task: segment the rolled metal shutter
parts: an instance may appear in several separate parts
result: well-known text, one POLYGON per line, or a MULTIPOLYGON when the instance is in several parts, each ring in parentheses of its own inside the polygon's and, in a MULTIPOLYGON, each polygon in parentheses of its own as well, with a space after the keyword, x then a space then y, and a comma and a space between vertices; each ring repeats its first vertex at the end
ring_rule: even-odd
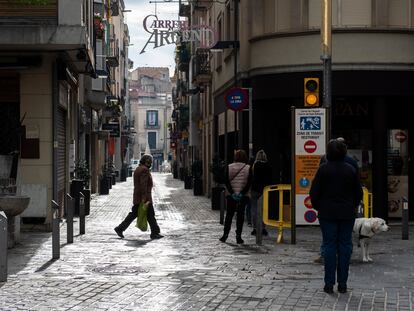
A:
POLYGON ((57 183, 58 203, 61 208, 64 206, 64 196, 66 192, 66 162, 67 164, 66 157, 66 111, 63 107, 58 107, 57 120, 57 138, 58 142, 57 159, 57 183))

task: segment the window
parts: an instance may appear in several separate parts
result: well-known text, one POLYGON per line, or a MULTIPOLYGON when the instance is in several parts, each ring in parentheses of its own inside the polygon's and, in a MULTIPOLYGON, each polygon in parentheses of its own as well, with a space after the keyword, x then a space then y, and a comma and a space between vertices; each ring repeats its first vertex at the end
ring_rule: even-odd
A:
POLYGON ((158 126, 158 111, 153 110, 149 110, 148 112, 147 110, 147 126, 158 126))
POLYGON ((148 144, 150 149, 156 149, 156 132, 148 132, 148 144))

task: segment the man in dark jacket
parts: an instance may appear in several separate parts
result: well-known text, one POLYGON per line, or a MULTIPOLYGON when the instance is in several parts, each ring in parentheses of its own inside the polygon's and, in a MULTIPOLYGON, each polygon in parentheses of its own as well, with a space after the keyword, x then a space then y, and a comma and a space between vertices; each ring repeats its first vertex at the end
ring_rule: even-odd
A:
POLYGON ((139 166, 135 169, 133 177, 134 179, 134 183, 133 204, 132 209, 125 219, 118 227, 114 228, 115 231, 119 237, 124 238, 123 231, 125 231, 132 222, 137 218, 138 214, 138 208, 141 203, 148 203, 147 216, 147 220, 150 226, 151 232, 150 239, 158 239, 163 237, 160 233, 160 229, 155 218, 155 214, 152 202, 152 195, 151 195, 153 184, 152 177, 150 172, 150 168, 152 165, 152 156, 146 154, 141 157, 139 166))
POLYGON ((336 140, 332 140, 328 143, 327 150, 327 158, 328 162, 324 165, 320 166, 312 183, 310 194, 313 207, 318 211, 318 217, 322 232, 324 244, 325 278, 324 277, 325 284, 324 291, 328 293, 332 293, 335 282, 335 276, 337 271, 338 281, 338 291, 342 293, 346 293, 350 258, 352 253, 352 232, 357 212, 357 208, 362 198, 363 192, 357 173, 354 167, 344 161, 346 153, 346 147, 343 142, 336 140))

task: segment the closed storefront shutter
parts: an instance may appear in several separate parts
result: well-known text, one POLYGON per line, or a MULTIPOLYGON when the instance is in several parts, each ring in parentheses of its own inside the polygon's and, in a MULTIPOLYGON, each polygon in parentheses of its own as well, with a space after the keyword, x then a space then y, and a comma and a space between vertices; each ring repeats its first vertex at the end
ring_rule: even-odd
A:
POLYGON ((408 27, 409 25, 410 9, 410 3, 409 5, 410 0, 393 0, 388 3, 389 7, 389 26, 400 27, 408 27))
POLYGON ((57 137, 58 141, 57 160, 57 185, 58 199, 58 203, 61 208, 63 207, 64 197, 66 190, 66 162, 67 164, 66 157, 66 110, 59 106, 57 117, 57 137))

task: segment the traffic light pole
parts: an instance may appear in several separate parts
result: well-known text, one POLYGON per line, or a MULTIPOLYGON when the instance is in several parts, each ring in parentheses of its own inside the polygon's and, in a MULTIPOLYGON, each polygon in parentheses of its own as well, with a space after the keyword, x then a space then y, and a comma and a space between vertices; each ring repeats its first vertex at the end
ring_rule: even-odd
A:
POLYGON ((331 58, 332 57, 323 55, 321 58, 322 58, 323 62, 323 107, 328 108, 328 118, 327 129, 328 141, 331 137, 331 129, 332 115, 332 111, 331 107, 332 101, 331 97, 332 95, 332 67, 331 69, 332 63, 331 58))
POLYGON ((330 139, 331 133, 332 111, 331 107, 332 101, 332 91, 331 87, 332 83, 332 59, 331 54, 332 42, 331 38, 332 30, 332 0, 323 0, 321 3, 322 14, 321 33, 322 54, 321 58, 323 62, 323 106, 328 109, 328 120, 327 131, 328 139, 330 139))

